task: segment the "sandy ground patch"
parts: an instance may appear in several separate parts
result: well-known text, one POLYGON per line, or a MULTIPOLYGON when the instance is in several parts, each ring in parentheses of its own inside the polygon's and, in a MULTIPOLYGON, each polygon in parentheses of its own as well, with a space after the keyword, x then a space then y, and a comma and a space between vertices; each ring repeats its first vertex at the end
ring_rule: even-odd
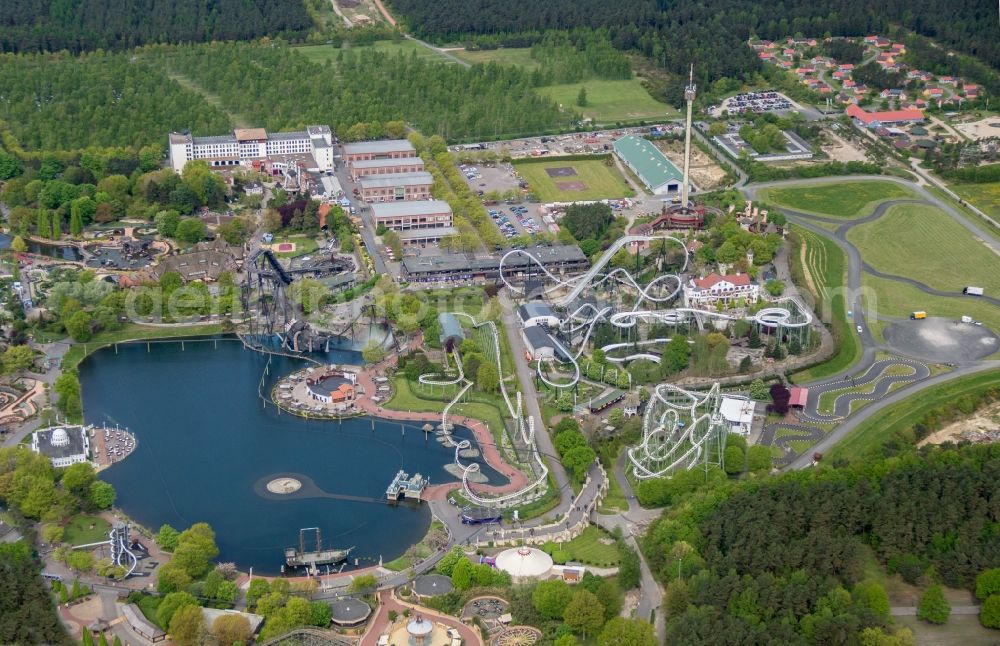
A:
POLYGON ((847 141, 838 135, 832 132, 827 132, 833 143, 823 146, 823 150, 832 160, 841 162, 866 161, 866 157, 864 149, 852 143, 847 141))
POLYGON ((954 128, 969 137, 975 140, 990 137, 1000 136, 1000 116, 992 116, 981 120, 964 123, 955 123, 954 128))
MULTIPOLYGON (((696 146, 692 144, 691 175, 692 181, 699 189, 706 190, 712 189, 724 184, 726 173, 717 163, 696 146)), ((680 141, 656 141, 655 144, 679 169, 683 169, 683 158, 684 144, 680 141)))
POLYGON ((956 442, 961 440, 978 441, 994 441, 1000 438, 1000 401, 978 411, 968 418, 955 422, 921 440, 917 446, 923 446, 929 444, 937 445, 950 441, 956 442))

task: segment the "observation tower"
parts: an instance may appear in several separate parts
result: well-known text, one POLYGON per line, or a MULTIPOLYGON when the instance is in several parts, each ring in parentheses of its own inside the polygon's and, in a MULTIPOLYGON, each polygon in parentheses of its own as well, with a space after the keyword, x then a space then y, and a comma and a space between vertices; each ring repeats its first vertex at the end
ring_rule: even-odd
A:
POLYGON ((681 197, 680 206, 684 209, 689 208, 690 172, 691 140, 693 104, 696 94, 696 86, 693 80, 693 64, 691 64, 689 74, 689 83, 685 88, 684 95, 686 103, 685 146, 683 169, 683 181, 681 187, 681 197))
POLYGON ((658 229, 699 229, 704 225, 705 215, 709 212, 721 216, 721 210, 692 202, 690 194, 691 180, 690 174, 693 120, 693 107, 696 96, 696 85, 693 78, 693 63, 689 70, 689 81, 685 88, 684 95, 686 105, 685 138, 682 181, 678 203, 664 206, 659 216, 644 224, 631 228, 630 233, 637 235, 647 235, 658 229))

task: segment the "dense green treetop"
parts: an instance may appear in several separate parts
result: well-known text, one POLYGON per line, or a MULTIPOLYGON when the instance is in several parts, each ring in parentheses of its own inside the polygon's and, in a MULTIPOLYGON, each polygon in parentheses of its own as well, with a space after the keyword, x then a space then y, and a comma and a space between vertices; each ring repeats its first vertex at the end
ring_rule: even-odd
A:
POLYGON ((75 52, 97 49, 121 49, 152 42, 196 42, 212 40, 241 40, 280 35, 286 38, 300 38, 314 26, 302 0, 4 0, 0 5, 0 51, 50 51, 67 50, 75 52))

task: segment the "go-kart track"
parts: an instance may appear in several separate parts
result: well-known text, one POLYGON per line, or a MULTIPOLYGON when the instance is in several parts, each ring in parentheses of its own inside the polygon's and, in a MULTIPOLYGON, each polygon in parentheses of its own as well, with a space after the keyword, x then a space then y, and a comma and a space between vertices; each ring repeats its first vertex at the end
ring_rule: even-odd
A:
POLYGON ((823 423, 840 421, 851 414, 852 405, 856 402, 880 400, 893 389, 894 384, 906 384, 925 379, 930 375, 930 369, 924 364, 914 360, 894 357, 876 361, 861 376, 842 378, 810 387, 807 403, 801 415, 805 420, 823 423), (821 410, 821 400, 823 395, 829 393, 837 393, 844 390, 834 398, 831 412, 827 413, 821 410), (899 374, 887 374, 892 368, 905 367, 910 369, 899 374))
MULTIPOLYGON (((554 381, 544 372, 541 357, 536 363, 536 373, 541 381, 551 388, 572 388, 580 379, 579 359, 596 325, 604 320, 622 331, 635 327, 641 321, 677 326, 693 320, 701 329, 708 319, 728 321, 746 320, 768 330, 784 331, 791 330, 806 331, 814 319, 808 309, 792 298, 780 299, 753 314, 742 316, 688 307, 650 308, 673 301, 679 296, 683 286, 680 274, 661 274, 643 288, 627 270, 618 267, 604 274, 605 268, 617 252, 628 245, 661 241, 668 241, 682 247, 684 260, 680 272, 687 269, 689 254, 683 241, 670 235, 628 235, 616 240, 584 274, 565 280, 550 272, 539 259, 526 250, 512 249, 501 258, 499 270, 501 280, 513 294, 526 296, 524 287, 511 281, 505 266, 513 255, 525 256, 552 283, 541 292, 553 306, 568 309, 585 293, 589 295, 604 285, 632 290, 636 297, 630 309, 620 310, 610 305, 599 308, 586 301, 570 311, 558 330, 571 340, 582 334, 575 353, 558 340, 554 339, 562 362, 569 365, 573 375, 562 381, 554 381)), ((634 346, 664 344, 670 341, 669 337, 608 344, 600 348, 612 362, 623 363, 637 358, 660 362, 658 354, 639 352, 623 356, 614 355, 615 351, 634 346)))
MULTIPOLYGON (((894 205, 929 204, 944 212, 988 247, 1000 253, 1000 247, 976 222, 968 220, 949 203, 929 192, 927 187, 894 177, 858 175, 771 182, 745 186, 741 190, 748 199, 757 200, 757 190, 775 187, 808 187, 857 181, 874 180, 899 184, 916 195, 916 199, 890 199, 877 204, 868 215, 848 219, 827 217, 779 206, 790 222, 834 241, 846 253, 848 306, 853 312, 853 324, 859 327, 862 356, 860 361, 846 370, 844 378, 805 385, 811 390, 799 424, 780 422, 765 426, 759 443, 779 448, 784 453, 774 463, 790 468, 808 468, 812 463, 812 452, 824 453, 872 415, 920 390, 972 373, 997 367, 1000 363, 986 358, 996 352, 1000 339, 986 327, 957 324, 954 320, 931 316, 920 322, 868 312, 861 306, 862 273, 914 287, 931 296, 961 297, 962 293, 939 291, 910 278, 877 271, 863 258, 859 249, 846 238, 851 228, 878 220, 894 205), (873 336, 869 315, 886 323, 883 343, 873 336), (952 371, 931 376, 930 363, 947 363, 952 371), (792 444, 809 445, 812 451, 796 451, 792 444), (823 412, 819 410, 821 397, 829 404, 823 412), (889 358, 878 358, 879 351, 895 355, 889 358)), ((980 300, 1000 306, 1000 299, 987 295, 980 300)))

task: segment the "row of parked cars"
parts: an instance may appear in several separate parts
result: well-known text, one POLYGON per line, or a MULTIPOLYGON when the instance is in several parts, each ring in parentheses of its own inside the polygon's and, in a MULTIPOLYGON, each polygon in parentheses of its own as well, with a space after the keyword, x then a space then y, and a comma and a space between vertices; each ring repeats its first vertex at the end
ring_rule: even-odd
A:
POLYGON ((528 208, 523 206, 517 205, 519 206, 512 206, 511 209, 515 216, 523 227, 529 234, 533 235, 538 233, 538 226, 534 219, 528 216, 528 208))
POLYGON ((516 229, 510 221, 507 215, 503 214, 499 211, 495 210, 489 210, 489 215, 496 223, 502 234, 508 239, 509 239, 516 235, 516 229))

